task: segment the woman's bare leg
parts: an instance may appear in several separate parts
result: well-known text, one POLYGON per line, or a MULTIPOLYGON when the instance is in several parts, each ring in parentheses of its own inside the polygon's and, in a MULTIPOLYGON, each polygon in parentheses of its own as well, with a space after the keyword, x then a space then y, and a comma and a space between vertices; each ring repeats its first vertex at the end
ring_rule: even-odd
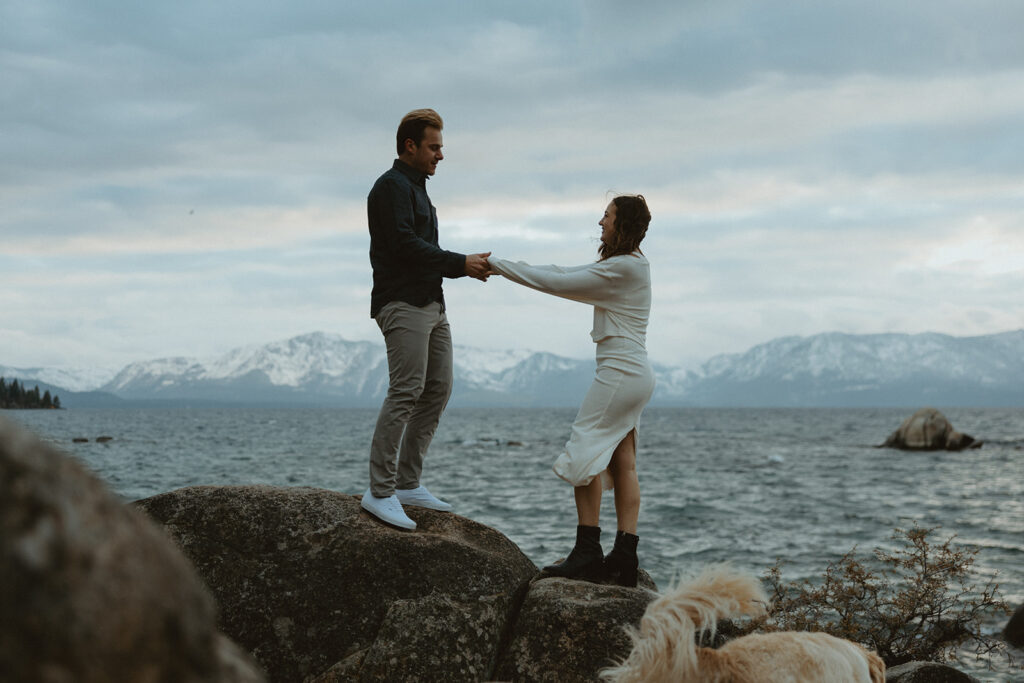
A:
MULTIPOLYGON (((640 492, 636 465, 635 430, 632 430, 620 443, 616 448, 611 459, 608 469, 614 483, 614 497, 618 529, 635 535, 637 531, 638 518, 640 503, 640 492)), ((579 509, 579 497, 576 503, 579 509)), ((601 501, 598 497, 598 506, 601 501)))
POLYGON ((574 487, 574 496, 577 509, 579 525, 598 527, 599 523, 602 490, 601 479, 598 475, 587 486, 574 487))

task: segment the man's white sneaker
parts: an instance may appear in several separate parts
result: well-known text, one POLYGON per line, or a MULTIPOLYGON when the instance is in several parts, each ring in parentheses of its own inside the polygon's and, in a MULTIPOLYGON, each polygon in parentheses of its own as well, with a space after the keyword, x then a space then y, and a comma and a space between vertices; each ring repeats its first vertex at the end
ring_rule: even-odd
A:
POLYGON ((398 489, 394 492, 401 504, 417 506, 440 511, 451 511, 452 505, 435 497, 429 492, 425 486, 421 485, 415 488, 406 490, 398 489))
POLYGON ((361 507, 379 519, 389 524, 405 529, 414 530, 417 526, 415 522, 406 515, 396 494, 385 498, 376 498, 368 488, 361 499, 361 507))

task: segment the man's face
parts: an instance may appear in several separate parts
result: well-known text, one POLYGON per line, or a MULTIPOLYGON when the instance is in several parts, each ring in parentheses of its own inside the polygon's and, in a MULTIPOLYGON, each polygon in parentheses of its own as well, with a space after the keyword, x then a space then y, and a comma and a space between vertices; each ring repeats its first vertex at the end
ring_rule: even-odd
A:
POLYGON ((434 175, 438 162, 444 158, 441 150, 443 145, 441 130, 428 126, 424 131, 424 138, 418 146, 407 141, 407 151, 411 156, 408 161, 410 166, 428 175, 434 175))

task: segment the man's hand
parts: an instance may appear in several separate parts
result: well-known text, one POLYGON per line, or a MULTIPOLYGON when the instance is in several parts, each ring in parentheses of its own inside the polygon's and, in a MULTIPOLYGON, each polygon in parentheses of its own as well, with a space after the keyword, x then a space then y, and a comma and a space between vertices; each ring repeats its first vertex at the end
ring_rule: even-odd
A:
POLYGON ((491 252, 472 254, 466 255, 465 264, 465 275, 473 277, 482 281, 486 281, 491 274, 490 266, 487 260, 491 253, 491 252))

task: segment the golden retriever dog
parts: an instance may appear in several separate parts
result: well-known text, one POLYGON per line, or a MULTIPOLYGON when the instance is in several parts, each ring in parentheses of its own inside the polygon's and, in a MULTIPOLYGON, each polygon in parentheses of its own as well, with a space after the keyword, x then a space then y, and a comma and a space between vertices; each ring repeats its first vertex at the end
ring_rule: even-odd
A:
POLYGON ((740 573, 725 565, 716 565, 708 568, 693 581, 678 583, 648 606, 638 629, 629 629, 634 649, 619 666, 602 670, 602 679, 619 683, 646 682, 701 683, 884 683, 885 664, 877 655, 852 642, 822 633, 808 632, 780 632, 748 635, 732 640, 718 649, 697 647, 695 636, 715 633, 719 619, 742 615, 755 616, 764 614, 768 599, 759 581, 752 576, 740 573))

